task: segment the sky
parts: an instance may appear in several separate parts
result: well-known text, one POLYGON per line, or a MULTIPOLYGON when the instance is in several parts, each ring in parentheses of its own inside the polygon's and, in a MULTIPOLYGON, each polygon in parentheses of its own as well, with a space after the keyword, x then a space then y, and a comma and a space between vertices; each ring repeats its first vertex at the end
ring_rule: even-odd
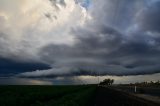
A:
POLYGON ((88 83, 97 83, 97 76, 101 76, 101 81, 105 78, 115 78, 117 83, 128 83, 138 81, 159 80, 160 66, 160 0, 81 0, 0 0, 0 84, 58 84, 63 83, 63 84, 88 83))

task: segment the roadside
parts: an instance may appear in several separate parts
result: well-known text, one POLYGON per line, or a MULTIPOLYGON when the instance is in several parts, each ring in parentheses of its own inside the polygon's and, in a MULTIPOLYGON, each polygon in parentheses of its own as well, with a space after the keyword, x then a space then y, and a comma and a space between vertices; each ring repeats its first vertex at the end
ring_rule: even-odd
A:
POLYGON ((112 89, 118 90, 119 91, 124 92, 137 97, 148 101, 152 102, 156 104, 159 104, 160 106, 160 88, 146 87, 137 87, 136 92, 137 90, 136 94, 134 91, 135 91, 133 86, 117 86, 113 87, 112 85, 112 89))
POLYGON ((112 88, 105 87, 99 86, 98 88, 97 86, 96 94, 92 104, 92 106, 160 106, 158 105, 153 103, 146 100, 142 99, 137 96, 135 96, 129 93, 118 90, 116 90, 112 88))
POLYGON ((160 97, 156 96, 154 96, 143 94, 133 94, 136 96, 142 98, 146 100, 151 101, 155 103, 159 104, 159 106, 160 106, 160 97))

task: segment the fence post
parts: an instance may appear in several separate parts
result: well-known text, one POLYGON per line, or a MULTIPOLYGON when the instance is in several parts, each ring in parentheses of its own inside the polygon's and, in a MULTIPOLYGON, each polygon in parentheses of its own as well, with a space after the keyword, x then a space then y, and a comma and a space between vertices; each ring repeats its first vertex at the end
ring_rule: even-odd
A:
POLYGON ((135 84, 135 94, 137 92, 137 88, 135 84))

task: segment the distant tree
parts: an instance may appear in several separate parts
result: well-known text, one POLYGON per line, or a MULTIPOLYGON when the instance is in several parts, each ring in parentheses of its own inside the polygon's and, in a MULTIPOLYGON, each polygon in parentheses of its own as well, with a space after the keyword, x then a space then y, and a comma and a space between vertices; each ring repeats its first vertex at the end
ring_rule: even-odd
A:
POLYGON ((114 79, 111 79, 110 84, 112 85, 114 83, 114 79))
POLYGON ((160 81, 159 80, 154 84, 159 85, 160 85, 160 81))
POLYGON ((112 85, 114 83, 114 79, 104 79, 101 83, 100 81, 100 85, 112 85))

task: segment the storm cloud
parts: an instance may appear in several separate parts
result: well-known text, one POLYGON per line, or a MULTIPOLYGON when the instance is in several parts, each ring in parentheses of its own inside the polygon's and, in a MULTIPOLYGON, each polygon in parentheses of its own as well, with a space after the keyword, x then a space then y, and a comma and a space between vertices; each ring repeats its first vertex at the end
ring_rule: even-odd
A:
POLYGON ((8 19, 3 14, 0 18, 0 23, 2 23, 2 27, 0 35, 0 49, 0 56, 4 58, 10 58, 17 61, 21 62, 28 61, 26 62, 33 61, 40 63, 45 64, 52 68, 41 69, 38 68, 34 70, 23 71, 14 75, 20 77, 48 77, 71 76, 90 75, 94 76, 99 75, 103 76, 108 75, 124 76, 125 75, 140 75, 158 73, 160 72, 160 28, 159 26, 160 22, 160 1, 154 0, 135 0, 131 1, 127 0, 72 0, 47 0, 49 1, 45 4, 49 7, 44 8, 45 12, 35 21, 29 21, 29 24, 22 29, 24 30, 20 33, 21 38, 17 39, 15 44, 15 39, 10 36, 11 32, 6 33, 7 28, 9 28, 5 26, 8 19), (30 26, 32 22, 36 23, 30 26))

